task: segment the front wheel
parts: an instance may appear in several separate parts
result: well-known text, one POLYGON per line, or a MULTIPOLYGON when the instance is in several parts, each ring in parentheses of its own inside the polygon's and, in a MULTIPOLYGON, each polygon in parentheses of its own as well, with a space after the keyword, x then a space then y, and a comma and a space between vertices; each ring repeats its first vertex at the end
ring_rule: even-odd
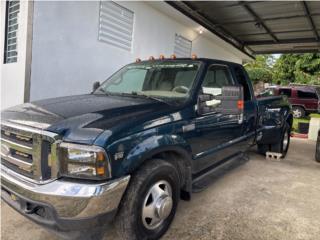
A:
POLYGON ((133 175, 127 190, 121 203, 116 219, 116 227, 120 236, 124 239, 136 240, 159 239, 168 229, 174 217, 179 199, 179 177, 177 171, 173 165, 161 159, 152 159, 143 166, 133 175))

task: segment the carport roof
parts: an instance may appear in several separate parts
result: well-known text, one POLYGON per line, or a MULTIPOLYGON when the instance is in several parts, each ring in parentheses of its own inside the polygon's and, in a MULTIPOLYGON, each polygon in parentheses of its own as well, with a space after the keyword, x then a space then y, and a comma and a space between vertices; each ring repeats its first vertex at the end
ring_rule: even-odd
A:
POLYGON ((288 53, 313 52, 320 52, 320 1, 251 1, 249 2, 237 1, 171 1, 167 3, 175 8, 207 29, 247 54, 288 53))

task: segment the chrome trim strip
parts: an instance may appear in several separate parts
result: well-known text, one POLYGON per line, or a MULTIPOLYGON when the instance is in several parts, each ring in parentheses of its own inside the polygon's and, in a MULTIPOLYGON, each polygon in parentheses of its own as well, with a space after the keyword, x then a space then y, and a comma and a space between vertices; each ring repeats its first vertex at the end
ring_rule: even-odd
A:
MULTIPOLYGON (((40 184, 47 181, 47 179, 43 180, 42 171, 42 164, 50 164, 51 170, 51 178, 56 180, 58 172, 58 165, 57 156, 52 153, 56 153, 57 143, 59 139, 59 135, 55 133, 32 127, 14 123, 9 121, 2 121, 1 124, 1 130, 11 132, 18 135, 25 136, 32 138, 33 144, 31 148, 27 146, 22 145, 22 143, 16 143, 6 139, 1 139, 4 145, 12 149, 20 151, 24 153, 32 154, 32 164, 31 169, 25 164, 24 166, 26 171, 30 172, 33 171, 33 179, 40 184), (43 157, 42 151, 42 147, 43 141, 48 141, 51 145, 51 162, 48 158, 48 163, 44 162, 41 158, 43 157)), ((4 159, 15 165, 22 168, 23 164, 23 160, 16 161, 18 160, 8 154, 3 154, 6 155, 4 159), (9 160, 5 158, 11 157, 9 160)))
MULTIPOLYGON (((28 132, 43 135, 53 138, 58 134, 51 132, 36 128, 27 126, 25 125, 18 124, 8 121, 5 121, 1 122, 1 124, 2 126, 11 128, 19 130, 15 133, 24 132, 28 132)), ((22 135, 24 134, 22 133, 21 133, 22 135)))
POLYGON ((26 184, 35 184, 40 185, 48 183, 54 181, 54 179, 50 179, 45 181, 40 181, 32 179, 31 179, 28 177, 20 174, 0 164, 0 167, 1 173, 3 172, 8 175, 12 176, 13 178, 17 179, 21 182, 22 182, 26 184))
POLYGON ((56 180, 46 184, 40 185, 32 183, 11 174, 12 171, 3 166, 1 168, 1 186, 10 192, 24 198, 50 205, 55 209, 59 218, 76 220, 81 218, 94 217, 101 214, 110 212, 117 209, 126 188, 130 179, 130 175, 103 183, 84 183, 70 182, 62 179, 60 180, 56 180))
POLYGON ((32 172, 32 168, 33 164, 31 163, 26 162, 22 160, 18 159, 8 155, 3 155, 5 154, 1 153, 1 158, 2 158, 8 162, 13 164, 19 167, 19 168, 24 170, 30 173, 32 172))
POLYGON ((23 153, 32 154, 33 151, 32 147, 26 146, 27 145, 22 145, 18 143, 13 142, 9 140, 2 138, 1 139, 1 144, 3 144, 10 148, 14 149, 15 150, 23 153))

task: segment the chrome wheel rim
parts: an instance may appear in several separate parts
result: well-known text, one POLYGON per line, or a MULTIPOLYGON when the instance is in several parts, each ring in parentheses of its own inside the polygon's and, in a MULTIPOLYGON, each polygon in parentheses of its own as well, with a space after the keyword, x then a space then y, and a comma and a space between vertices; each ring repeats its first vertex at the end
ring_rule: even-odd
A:
POLYGON ((302 115, 301 111, 298 109, 294 109, 293 112, 293 116, 296 118, 300 118, 302 115))
POLYGON ((165 180, 161 180, 151 186, 145 197, 143 204, 142 211, 142 218, 143 224, 147 229, 151 230, 155 229, 160 226, 163 222, 170 214, 172 210, 173 205, 172 192, 172 188, 170 184, 165 180))
POLYGON ((287 149, 289 141, 289 135, 287 131, 286 131, 284 135, 283 142, 283 150, 285 151, 287 149))

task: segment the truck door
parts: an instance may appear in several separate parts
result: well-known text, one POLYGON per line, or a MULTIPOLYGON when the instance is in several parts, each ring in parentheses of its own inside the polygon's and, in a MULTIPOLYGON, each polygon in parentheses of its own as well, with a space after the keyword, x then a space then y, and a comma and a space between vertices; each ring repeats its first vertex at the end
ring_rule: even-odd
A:
POLYGON ((243 122, 239 126, 241 129, 241 135, 244 139, 241 146, 243 152, 245 150, 253 144, 256 133, 257 115, 258 110, 256 100, 254 94, 253 88, 250 80, 245 71, 243 67, 238 65, 233 68, 236 80, 238 84, 242 85, 244 92, 244 105, 243 122))
MULTIPOLYGON (((194 154, 193 172, 196 173, 212 165, 217 162, 236 154, 240 151, 239 142, 238 140, 241 139, 242 128, 237 115, 222 114, 214 108, 219 106, 220 100, 211 100, 206 102, 207 105, 212 107, 212 111, 201 115, 198 112, 194 122, 195 126, 193 137, 188 138, 194 154)), ((215 64, 210 66, 209 66, 201 87, 201 92, 220 96, 223 86, 236 85, 228 66, 215 64)))

